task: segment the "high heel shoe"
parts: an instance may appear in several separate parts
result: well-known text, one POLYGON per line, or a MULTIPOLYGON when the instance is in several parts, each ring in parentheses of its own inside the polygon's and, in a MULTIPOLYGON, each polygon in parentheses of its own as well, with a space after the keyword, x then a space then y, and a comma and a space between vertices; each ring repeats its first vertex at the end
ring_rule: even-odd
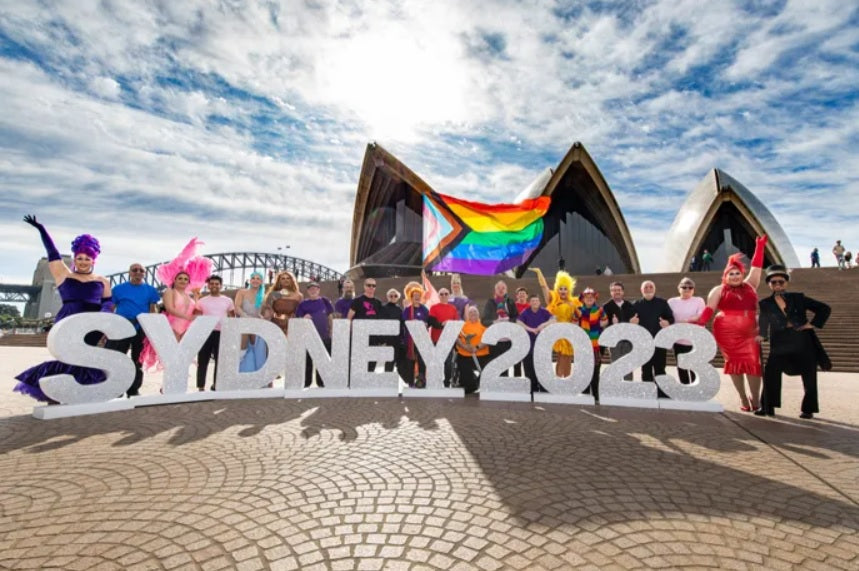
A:
POLYGON ((744 412, 749 412, 752 410, 750 406, 744 405, 743 404, 740 408, 741 411, 744 412))

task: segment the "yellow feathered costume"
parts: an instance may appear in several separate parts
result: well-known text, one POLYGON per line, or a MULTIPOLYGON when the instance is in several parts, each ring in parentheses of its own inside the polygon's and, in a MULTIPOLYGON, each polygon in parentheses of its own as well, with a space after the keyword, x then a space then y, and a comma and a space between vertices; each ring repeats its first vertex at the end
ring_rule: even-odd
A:
MULTIPOLYGON (((555 316, 557 322, 562 323, 572 323, 577 312, 583 303, 573 293, 577 280, 565 271, 558 271, 555 277, 554 288, 550 292, 551 299, 547 300, 547 309, 551 314, 555 316), (562 286, 567 288, 567 300, 562 299, 559 290, 562 286)), ((573 356, 573 349, 570 342, 562 339, 557 341, 553 346, 553 350, 562 355, 573 356)))

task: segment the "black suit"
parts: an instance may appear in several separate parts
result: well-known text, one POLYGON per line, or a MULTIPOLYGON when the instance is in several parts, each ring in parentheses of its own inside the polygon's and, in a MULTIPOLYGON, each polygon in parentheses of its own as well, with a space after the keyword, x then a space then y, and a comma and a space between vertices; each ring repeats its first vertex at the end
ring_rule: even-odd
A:
MULTIPOLYGON (((674 323, 673 312, 665 299, 654 297, 650 300, 642 298, 633 303, 633 312, 639 316, 639 325, 647 329, 654 338, 661 330, 660 319, 664 319, 670 323, 674 323)), ((667 349, 655 347, 653 355, 649 361, 642 366, 642 381, 649 382, 654 382, 655 376, 664 375, 666 371, 666 365, 667 349)), ((657 393, 660 398, 667 397, 660 388, 657 393)))
POLYGON ((776 301, 775 294, 759 301, 760 314, 759 319, 760 334, 765 339, 770 338, 770 349, 764 372, 764 385, 761 403, 765 413, 773 414, 775 408, 780 407, 782 374, 801 375, 805 394, 802 401, 801 409, 803 413, 818 413, 817 374, 818 352, 814 330, 797 331, 797 328, 809 323, 806 312, 811 310, 814 314, 811 324, 817 328, 823 328, 832 310, 827 304, 815 300, 801 293, 785 292, 783 296, 785 303, 785 311, 781 310, 776 301))
MULTIPOLYGON (((611 299, 603 305, 603 309, 608 320, 608 328, 613 324, 613 318, 617 317, 619 323, 627 323, 635 314, 633 303, 625 300, 619 305, 612 299, 611 299)), ((614 347, 610 348, 611 361, 614 362, 632 351, 632 343, 627 340, 622 340, 614 347)), ((625 380, 632 381, 633 377, 631 372, 624 377, 625 380)))

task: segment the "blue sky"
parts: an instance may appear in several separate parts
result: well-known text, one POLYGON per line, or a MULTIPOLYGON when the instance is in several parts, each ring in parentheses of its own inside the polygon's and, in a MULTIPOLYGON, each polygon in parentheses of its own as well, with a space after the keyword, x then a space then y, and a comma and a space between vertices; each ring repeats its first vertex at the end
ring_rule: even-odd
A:
POLYGON ((510 200, 546 167, 555 167, 574 141, 581 141, 602 170, 628 222, 645 272, 660 269, 664 236, 686 194, 715 166, 727 171, 757 195, 780 221, 805 266, 812 246, 821 247, 827 265, 835 238, 859 250, 859 9, 851 2, 711 2, 667 0, 622 2, 468 1, 154 2, 112 0, 52 2, 0 0, 0 185, 1 281, 26 282, 43 250, 34 231, 19 220, 30 211, 45 222, 63 252, 77 233, 97 234, 104 248, 97 269, 104 274, 122 270, 133 260, 149 264, 173 257, 192 235, 206 241, 205 252, 272 251, 289 243, 292 254, 346 270, 354 199, 365 144, 377 140, 440 192, 489 202, 510 200))

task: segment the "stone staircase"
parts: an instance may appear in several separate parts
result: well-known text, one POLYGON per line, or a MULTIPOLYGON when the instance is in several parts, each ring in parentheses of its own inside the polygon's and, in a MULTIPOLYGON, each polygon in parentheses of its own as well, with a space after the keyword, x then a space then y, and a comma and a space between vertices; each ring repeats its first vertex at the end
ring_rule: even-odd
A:
POLYGON ((46 347, 47 333, 38 333, 34 334, 30 333, 17 333, 15 334, 4 334, 0 339, 0 346, 29 347, 46 347))

